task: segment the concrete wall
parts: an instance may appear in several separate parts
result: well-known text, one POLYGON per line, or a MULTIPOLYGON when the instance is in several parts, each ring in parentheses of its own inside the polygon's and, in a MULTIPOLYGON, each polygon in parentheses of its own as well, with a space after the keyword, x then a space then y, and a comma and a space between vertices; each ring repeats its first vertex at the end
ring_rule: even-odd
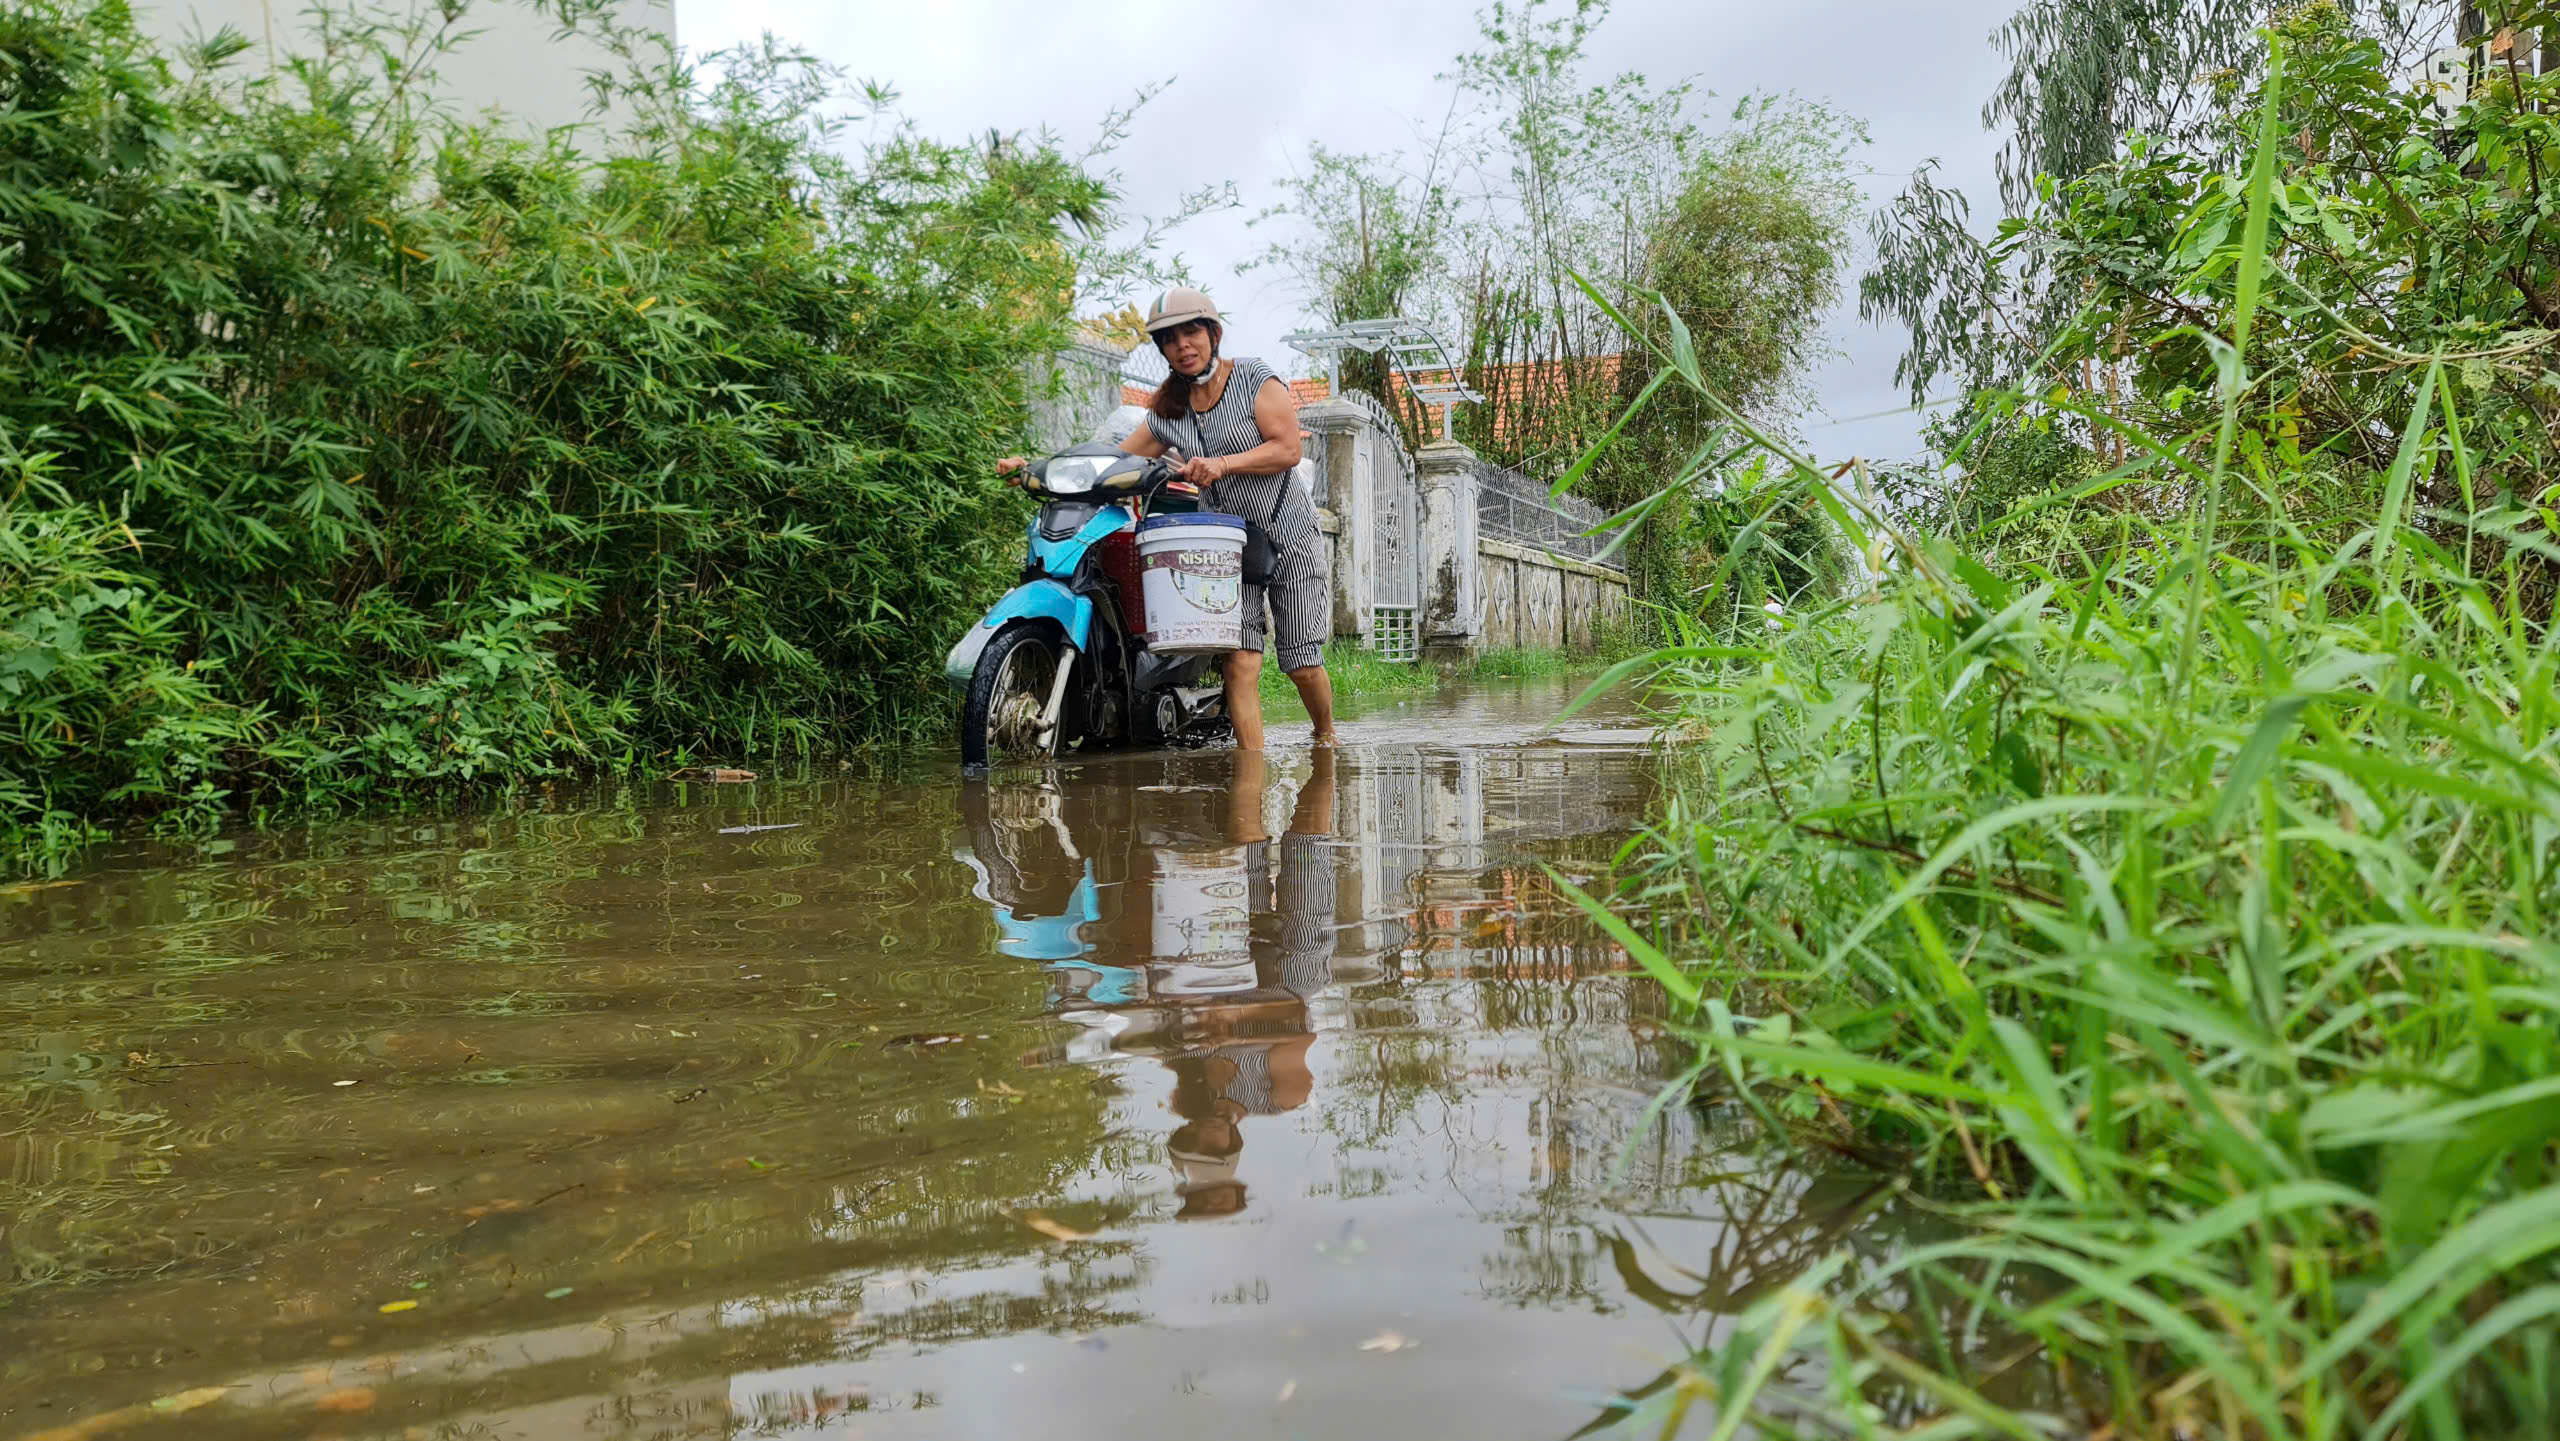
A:
POLYGON ((1481 643, 1485 649, 1511 649, 1520 645, 1518 563, 1506 556, 1482 553, 1483 561, 1480 585, 1483 607, 1481 643))
POLYGON ((1626 577, 1617 571, 1535 548, 1490 540, 1479 541, 1484 603, 1480 649, 1531 648, 1593 650, 1609 629, 1627 620, 1630 603, 1626 577))
MULTIPOLYGON (((623 62, 585 36, 555 39, 558 23, 520 0, 470 0, 454 32, 476 32, 435 62, 435 96, 442 109, 461 117, 497 110, 529 136, 562 126, 596 124, 608 135, 630 118, 619 106, 592 117, 588 71, 621 72, 623 62)), ((319 47, 307 0, 137 0, 133 7, 140 32, 171 48, 230 26, 248 38, 251 48, 228 62, 228 72, 245 80, 268 74, 293 56, 315 54, 319 47)), ((618 23, 674 37, 674 0, 617 0, 618 23)), ((429 17, 430 30, 439 23, 432 0, 414 0, 407 13, 429 17)), ((401 0, 378 7, 394 13, 404 7, 401 0)))

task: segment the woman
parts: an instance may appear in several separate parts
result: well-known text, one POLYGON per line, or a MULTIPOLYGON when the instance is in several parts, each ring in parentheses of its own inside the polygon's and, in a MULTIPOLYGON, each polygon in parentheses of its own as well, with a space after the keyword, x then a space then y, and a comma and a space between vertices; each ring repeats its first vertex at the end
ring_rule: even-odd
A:
MULTIPOLYGON (((1261 750, 1263 731, 1258 685, 1267 641, 1263 607, 1267 594, 1281 664, 1313 720, 1313 742, 1327 746, 1335 741, 1331 687, 1321 656, 1331 621, 1327 547, 1310 497, 1290 481, 1290 470, 1301 457, 1300 433, 1289 388, 1260 359, 1219 357, 1222 327, 1215 305, 1196 288, 1176 287, 1156 298, 1145 324, 1171 371, 1153 399, 1145 425, 1120 442, 1123 451, 1147 457, 1175 455, 1181 477, 1201 487, 1205 507, 1245 518, 1267 533, 1277 552, 1267 585, 1243 587, 1244 646, 1222 660, 1225 698, 1240 749, 1261 750)), ((998 469, 1010 473, 1023 463, 1010 457, 998 469)))

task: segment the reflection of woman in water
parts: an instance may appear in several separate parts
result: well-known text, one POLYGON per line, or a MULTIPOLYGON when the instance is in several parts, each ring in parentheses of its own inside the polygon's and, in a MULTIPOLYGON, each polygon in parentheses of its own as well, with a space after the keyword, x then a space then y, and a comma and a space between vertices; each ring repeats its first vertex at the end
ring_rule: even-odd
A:
MULTIPOLYGON (((1252 879, 1257 968, 1262 984, 1286 989, 1304 1002, 1331 982, 1331 962, 1336 945, 1337 885, 1330 840, 1335 820, 1334 753, 1320 747, 1313 752, 1313 773, 1299 792, 1288 829, 1280 839, 1276 876, 1268 853, 1268 836, 1249 841, 1248 872, 1252 879)), ((1261 798, 1256 790, 1253 815, 1258 830, 1261 798)))
POLYGON ((1174 1075, 1172 1108, 1181 1121, 1169 1139, 1185 1219, 1235 1214, 1246 1200, 1237 1172, 1244 1118, 1294 1111, 1311 1095, 1309 1000, 1331 981, 1336 899, 1333 852, 1325 842, 1334 825, 1336 754, 1318 748, 1286 832, 1274 842, 1263 823, 1269 768, 1260 750, 1233 751, 1223 817, 1193 809, 1183 787, 1074 784, 1065 789, 973 787, 962 795, 969 843, 955 852, 979 874, 978 894, 995 908, 1003 953, 1046 963, 1053 1011, 1077 1020, 1075 1035, 1053 1058, 1099 1060, 1113 1055, 1156 1054, 1174 1075))
POLYGON ((1176 1078, 1171 1107, 1184 1122, 1169 1138, 1168 1149, 1179 1172, 1180 1220, 1235 1215, 1245 1204, 1245 1186, 1236 1176, 1244 1116, 1285 1113, 1304 1103, 1313 1085, 1306 1059, 1312 1040, 1304 1005, 1330 979, 1335 891, 1330 852, 1319 841, 1333 829, 1334 753, 1319 748, 1280 849, 1280 876, 1271 877, 1270 838, 1261 821, 1268 769, 1261 751, 1234 751, 1225 838, 1245 848, 1254 924, 1256 988, 1184 1010, 1206 1030, 1233 1030, 1235 1038, 1166 1061, 1176 1078))
POLYGON ((1225 1093, 1238 1066, 1226 1052, 1214 1052, 1205 1057, 1178 1057, 1168 1062, 1176 1077, 1172 1108, 1186 1120, 1170 1136, 1167 1149, 1181 1177, 1175 1189, 1182 1202, 1177 1219, 1198 1219, 1235 1214, 1244 1206, 1245 1188, 1235 1177, 1236 1162, 1243 1146, 1239 1123, 1250 1107, 1225 1093))

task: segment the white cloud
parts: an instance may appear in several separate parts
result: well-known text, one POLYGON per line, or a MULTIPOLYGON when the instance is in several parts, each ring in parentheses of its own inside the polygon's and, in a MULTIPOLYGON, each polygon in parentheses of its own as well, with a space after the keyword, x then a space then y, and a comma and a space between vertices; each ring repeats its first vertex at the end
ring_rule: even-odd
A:
MULTIPOLYGON (((1079 144, 1143 82, 1173 78, 1116 157, 1133 210, 1160 214, 1199 186, 1233 180, 1244 206, 1190 225, 1175 240, 1195 275, 1235 317, 1233 350, 1264 355, 1286 373, 1306 367, 1278 338, 1304 322, 1288 282, 1269 272, 1236 272, 1272 235, 1247 221, 1278 197, 1274 184, 1315 142, 1347 150, 1395 150, 1436 125, 1449 93, 1434 77, 1476 34, 1471 0, 1302 0, 1287 7, 1159 0, 947 0, 820 7, 772 0, 680 0, 679 42, 694 54, 748 41, 765 31, 902 93, 904 110, 934 136, 1050 128, 1079 144)), ((1986 38, 2017 0, 1621 0, 1589 46, 1594 77, 1635 70, 1662 82, 1685 77, 1729 99, 1754 90, 1789 91, 1829 101, 1871 125, 1872 198, 1888 199, 1915 165, 1934 156, 1987 223, 1996 205, 1990 160, 1996 143, 1979 128, 1979 109, 2002 69, 1986 38)), ((1823 455, 1903 456, 1916 447, 1917 417, 1850 420, 1906 404, 1890 376, 1903 339, 1859 324, 1852 298, 1832 319, 1831 334, 1845 354, 1819 378, 1824 406, 1843 423, 1812 429, 1809 439, 1823 455)))

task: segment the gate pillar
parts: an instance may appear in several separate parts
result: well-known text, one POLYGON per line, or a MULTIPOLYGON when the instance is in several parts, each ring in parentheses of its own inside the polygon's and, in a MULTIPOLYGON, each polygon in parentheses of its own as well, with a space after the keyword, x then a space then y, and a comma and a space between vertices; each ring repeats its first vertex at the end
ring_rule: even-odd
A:
POLYGON ((1298 424, 1312 436, 1307 453, 1316 463, 1315 500, 1334 514, 1337 531, 1332 551, 1332 634, 1370 643, 1373 600, 1372 574, 1376 563, 1376 532, 1371 520, 1376 471, 1363 433, 1369 418, 1357 406, 1335 398, 1310 403, 1297 412, 1298 424))
POLYGON ((1433 658, 1464 659, 1476 655, 1482 644, 1481 557, 1478 540, 1477 456, 1467 447, 1448 440, 1426 446, 1416 458, 1422 502, 1420 632, 1425 654, 1433 658))

